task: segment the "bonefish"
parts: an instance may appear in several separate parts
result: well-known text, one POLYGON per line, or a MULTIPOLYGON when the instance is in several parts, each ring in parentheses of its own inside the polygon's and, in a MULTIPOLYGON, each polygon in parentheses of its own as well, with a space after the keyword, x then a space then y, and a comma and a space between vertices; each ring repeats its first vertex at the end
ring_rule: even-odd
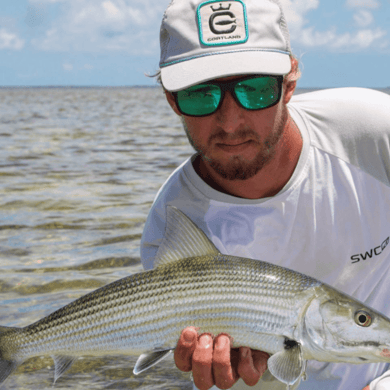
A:
POLYGON ((310 359, 327 362, 367 363, 374 362, 390 362, 390 320, 375 310, 319 281, 297 272, 262 261, 221 254, 207 237, 192 221, 176 208, 168 206, 166 232, 155 259, 156 269, 135 274, 107 285, 80 298, 40 320, 23 328, 0 327, 0 384, 24 361, 33 356, 53 356, 56 381, 80 355, 126 354, 139 356, 133 372, 138 374, 155 364, 173 351, 183 328, 193 325, 201 332, 228 333, 233 337, 233 347, 246 346, 269 353, 268 367, 273 376, 288 385, 294 384, 304 373, 306 361, 310 359))

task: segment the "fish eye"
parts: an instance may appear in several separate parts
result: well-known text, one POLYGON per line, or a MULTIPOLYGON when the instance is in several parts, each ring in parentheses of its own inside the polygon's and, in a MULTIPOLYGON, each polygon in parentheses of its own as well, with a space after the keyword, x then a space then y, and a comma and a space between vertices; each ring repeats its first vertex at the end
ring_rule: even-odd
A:
POLYGON ((372 322, 372 318, 371 317, 367 312, 360 310, 355 313, 355 321, 357 325, 364 327, 368 327, 370 326, 372 322))

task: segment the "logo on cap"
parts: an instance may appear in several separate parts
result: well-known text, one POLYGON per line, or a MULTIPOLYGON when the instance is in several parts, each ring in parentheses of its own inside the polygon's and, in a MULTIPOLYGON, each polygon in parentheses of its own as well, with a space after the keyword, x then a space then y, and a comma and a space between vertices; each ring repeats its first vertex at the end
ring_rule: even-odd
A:
POLYGON ((202 44, 207 46, 224 45, 229 45, 241 43, 245 43, 248 39, 248 31, 247 18, 245 4, 240 1, 242 0, 234 0, 232 1, 208 1, 199 5, 197 12, 200 38, 202 44))

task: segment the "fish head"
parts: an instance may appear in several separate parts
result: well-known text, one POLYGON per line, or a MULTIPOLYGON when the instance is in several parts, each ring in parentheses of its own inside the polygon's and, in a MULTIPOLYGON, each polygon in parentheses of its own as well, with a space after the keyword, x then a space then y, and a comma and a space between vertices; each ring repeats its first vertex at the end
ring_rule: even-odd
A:
POLYGON ((324 294, 319 294, 313 300, 305 313, 304 324, 304 333, 306 347, 313 359, 321 361, 332 361, 356 363, 390 362, 390 319, 373 309, 350 297, 331 289, 324 294))

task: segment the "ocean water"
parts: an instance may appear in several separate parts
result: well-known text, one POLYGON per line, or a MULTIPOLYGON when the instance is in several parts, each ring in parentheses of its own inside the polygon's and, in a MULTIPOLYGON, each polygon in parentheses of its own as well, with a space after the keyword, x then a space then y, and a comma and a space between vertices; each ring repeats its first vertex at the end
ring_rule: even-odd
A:
MULTIPOLYGON (((86 293, 117 279, 142 270, 139 252, 140 240, 145 220, 157 191, 172 171, 192 153, 179 121, 168 105, 160 88, 29 88, 25 89, 0 89, 0 326, 26 326, 86 293)), ((174 368, 173 360, 169 360, 138 376, 132 374, 135 359, 116 356, 100 358, 86 357, 76 362, 72 368, 57 381, 55 389, 190 389, 189 374, 184 374, 174 368)), ((6 389, 52 389, 53 377, 53 363, 51 358, 38 358, 27 361, 6 383, 6 389)))
MULTIPOLYGON (((140 239, 146 218, 157 191, 173 170, 193 153, 178 118, 169 107, 160 88, 0 88, 0 325, 22 327, 35 321, 90 291, 120 278, 142 270, 139 254, 140 239)), ((108 356, 100 358, 86 356, 78 361, 56 382, 55 389, 192 389, 188 374, 177 371, 171 358, 136 377, 131 373, 136 360, 132 357, 108 356)), ((52 389, 54 368, 51 358, 36 357, 27 361, 6 382, 5 389, 52 389)))

